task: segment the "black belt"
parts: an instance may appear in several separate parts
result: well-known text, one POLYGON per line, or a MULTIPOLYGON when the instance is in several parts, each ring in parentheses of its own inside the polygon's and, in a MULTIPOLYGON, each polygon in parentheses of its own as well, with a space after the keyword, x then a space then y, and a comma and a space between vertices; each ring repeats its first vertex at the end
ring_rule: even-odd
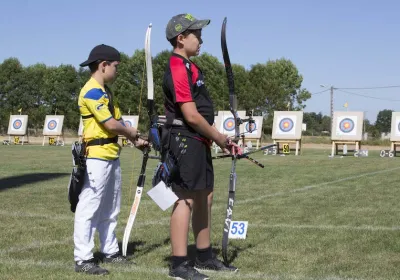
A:
POLYGON ((102 145, 100 146, 107 144, 113 143, 117 143, 118 141, 118 136, 116 136, 112 138, 102 138, 94 139, 89 141, 86 146, 89 147, 89 146, 102 145))

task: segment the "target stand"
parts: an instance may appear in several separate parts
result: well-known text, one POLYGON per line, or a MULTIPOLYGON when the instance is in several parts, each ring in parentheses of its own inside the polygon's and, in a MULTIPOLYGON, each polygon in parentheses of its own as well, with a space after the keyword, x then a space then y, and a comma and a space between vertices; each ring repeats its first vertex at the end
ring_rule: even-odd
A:
MULTIPOLYGON (((346 141, 342 140, 340 141, 336 141, 332 140, 332 147, 331 156, 336 155, 338 155, 340 151, 343 153, 344 153, 344 145, 355 145, 354 151, 357 151, 361 149, 361 141, 346 141), (343 145, 342 149, 339 149, 339 145, 343 145)), ((348 150, 346 151, 350 151, 352 150, 348 150)))
POLYGON ((48 142, 49 146, 64 146, 65 143, 62 129, 63 127, 64 115, 46 115, 46 116, 43 129, 43 137, 42 146, 44 146, 46 138, 47 136, 48 138, 48 142))
POLYGON ((276 151, 278 155, 281 150, 280 145, 282 142, 282 150, 283 154, 289 154, 291 149, 290 144, 295 144, 295 156, 299 155, 299 150, 302 154, 302 131, 303 111, 274 111, 274 117, 272 135, 273 143, 276 144, 276 151))
MULTIPOLYGON (((363 112, 338 111, 334 113, 331 131, 332 131, 331 136, 332 145, 331 156, 338 155, 339 151, 338 146, 341 145, 349 145, 355 145, 354 152, 361 150, 362 131, 364 116, 363 112)), ((341 151, 344 152, 343 148, 341 151)))
POLYGON ((285 154, 290 154, 290 150, 294 150, 289 147, 292 146, 289 144, 294 144, 295 146, 294 151, 296 156, 299 155, 299 150, 301 154, 302 152, 302 143, 301 139, 295 140, 289 140, 281 139, 277 140, 275 139, 274 138, 273 143, 276 144, 276 148, 277 154, 280 154, 282 149, 282 153, 285 154), (281 148, 280 144, 281 142, 282 146, 281 148))

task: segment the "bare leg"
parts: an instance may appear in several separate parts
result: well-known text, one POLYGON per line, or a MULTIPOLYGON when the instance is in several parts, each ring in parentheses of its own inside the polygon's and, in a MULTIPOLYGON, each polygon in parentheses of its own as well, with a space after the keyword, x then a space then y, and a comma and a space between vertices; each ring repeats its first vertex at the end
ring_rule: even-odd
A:
POLYGON ((175 204, 172 213, 170 223, 170 233, 172 252, 172 256, 187 256, 188 235, 189 227, 190 216, 193 204, 193 193, 189 193, 185 191, 176 192, 176 194, 179 198, 175 204))
POLYGON ((213 192, 210 190, 203 190, 196 193, 194 200, 193 208, 192 225, 193 231, 196 242, 196 247, 199 249, 204 249, 210 247, 211 210, 213 197, 213 192))

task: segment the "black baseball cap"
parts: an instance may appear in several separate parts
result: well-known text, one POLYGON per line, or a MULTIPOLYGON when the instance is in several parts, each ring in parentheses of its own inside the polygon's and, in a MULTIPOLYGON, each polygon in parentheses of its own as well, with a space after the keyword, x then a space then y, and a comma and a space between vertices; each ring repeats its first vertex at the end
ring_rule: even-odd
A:
POLYGON ((121 60, 121 56, 119 51, 113 47, 103 44, 94 47, 91 51, 87 60, 80 64, 81 67, 87 66, 92 63, 98 60, 105 61, 119 61, 121 60))
POLYGON ((166 37, 169 41, 170 40, 187 30, 194 30, 201 29, 206 26, 210 23, 210 19, 203 20, 199 20, 194 17, 190 14, 179 14, 171 18, 167 25, 166 30, 166 37))

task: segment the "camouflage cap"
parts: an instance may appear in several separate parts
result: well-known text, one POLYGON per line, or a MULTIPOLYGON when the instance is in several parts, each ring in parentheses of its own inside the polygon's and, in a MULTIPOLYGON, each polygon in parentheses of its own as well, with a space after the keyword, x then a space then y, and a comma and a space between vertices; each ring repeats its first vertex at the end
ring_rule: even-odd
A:
POLYGON ((187 30, 192 30, 201 29, 206 26, 210 23, 210 20, 199 20, 194 17, 190 14, 179 14, 171 18, 167 25, 166 30, 166 37, 169 41, 170 40, 187 30))

